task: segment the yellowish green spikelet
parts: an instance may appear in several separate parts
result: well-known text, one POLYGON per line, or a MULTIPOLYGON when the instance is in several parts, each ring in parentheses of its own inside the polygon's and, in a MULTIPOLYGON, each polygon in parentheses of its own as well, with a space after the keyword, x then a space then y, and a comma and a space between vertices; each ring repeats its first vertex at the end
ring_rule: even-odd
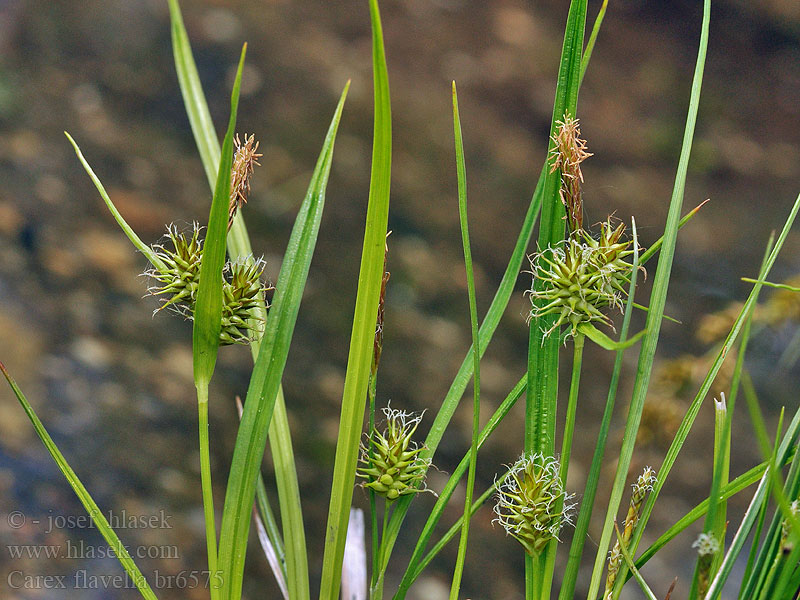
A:
POLYGON ((422 418, 422 414, 413 414, 387 407, 382 410, 386 418, 385 428, 381 433, 376 426, 368 437, 366 443, 362 444, 359 464, 357 471, 358 476, 366 480, 364 485, 390 501, 396 500, 400 496, 429 490, 424 486, 424 479, 432 461, 419 457, 423 447, 411 439, 422 418))
POLYGON ((551 539, 558 539, 561 528, 566 524, 571 524, 571 515, 575 505, 569 502, 575 495, 565 493, 559 477, 559 463, 557 459, 539 454, 528 454, 523 456, 510 467, 503 481, 497 487, 497 499, 494 509, 496 516, 494 521, 500 523, 508 533, 519 541, 530 555, 535 555, 542 551, 551 539))
MULTIPOLYGON (((648 492, 652 490, 657 480, 655 471, 648 465, 632 486, 632 489, 628 512, 625 519, 622 535, 622 541, 627 546, 632 536, 634 528, 638 522, 641 508, 648 492)), ((608 569, 604 596, 604 600, 610 600, 613 596, 613 589, 622 560, 623 556, 621 552, 619 539, 609 553, 608 564, 608 569)))
MULTIPOLYGON (((144 273, 156 283, 148 289, 150 294, 161 298, 162 304, 155 312, 168 308, 188 318, 192 319, 199 283, 203 246, 198 223, 193 223, 191 233, 180 232, 174 224, 168 226, 165 243, 153 245, 153 250, 167 267, 162 271, 152 267, 144 273)), ((220 337, 220 344, 249 343, 249 335, 264 328, 262 320, 255 318, 252 312, 264 299, 264 292, 268 289, 262 279, 265 263, 262 259, 248 257, 232 262, 227 262, 223 270, 223 307, 220 337)))
POLYGON ((168 224, 165 244, 153 244, 152 249, 168 268, 164 272, 153 268, 149 269, 144 273, 158 284, 147 289, 150 294, 160 296, 163 301, 157 312, 165 308, 170 308, 185 316, 187 307, 193 305, 197 293, 202 253, 202 241, 199 236, 201 229, 198 223, 193 222, 191 235, 179 231, 175 224, 168 224), (171 248, 165 245, 171 243, 171 248))
POLYGON ((224 270, 222 325, 220 335, 220 341, 224 344, 249 343, 249 336, 251 332, 257 334, 263 330, 263 320, 255 318, 252 312, 264 299, 265 286, 262 280, 262 276, 265 266, 265 260, 248 257, 237 261, 226 263, 224 270))
POLYGON ((529 256, 535 283, 529 292, 532 302, 531 318, 537 318, 551 314, 558 315, 555 323, 546 333, 550 333, 563 325, 569 326, 571 335, 575 335, 577 328, 580 324, 598 321, 610 324, 610 318, 601 310, 610 307, 622 308, 622 300, 626 294, 633 267, 626 259, 633 254, 630 240, 623 240, 624 223, 614 227, 610 219, 601 224, 600 236, 596 239, 581 229, 547 251, 529 256))

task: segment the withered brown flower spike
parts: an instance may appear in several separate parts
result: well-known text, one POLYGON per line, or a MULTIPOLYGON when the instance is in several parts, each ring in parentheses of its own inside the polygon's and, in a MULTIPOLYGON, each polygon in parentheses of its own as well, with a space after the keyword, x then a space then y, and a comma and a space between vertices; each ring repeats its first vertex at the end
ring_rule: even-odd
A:
POLYGON ((253 135, 244 134, 245 144, 241 144, 238 133, 234 140, 235 150, 232 164, 231 179, 231 188, 229 204, 229 212, 228 229, 230 229, 236 213, 247 201, 250 190, 250 178, 254 171, 254 165, 260 166, 258 159, 264 155, 257 153, 259 144, 253 135))
POLYGON ((580 163, 593 154, 587 151, 586 141, 580 138, 580 131, 579 120, 572 117, 566 112, 563 121, 557 121, 557 130, 552 139, 556 146, 551 151, 552 160, 550 173, 557 169, 561 169, 561 178, 560 197, 566 208, 567 218, 570 232, 574 233, 583 229, 583 210, 581 186, 583 179, 580 163))

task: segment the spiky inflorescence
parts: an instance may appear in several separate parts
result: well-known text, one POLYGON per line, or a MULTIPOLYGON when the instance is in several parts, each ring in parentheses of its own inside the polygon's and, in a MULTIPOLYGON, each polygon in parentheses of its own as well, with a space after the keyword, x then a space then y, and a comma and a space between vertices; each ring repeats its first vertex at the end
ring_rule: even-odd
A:
POLYGON ((598 321, 610 324, 610 318, 601 310, 610 306, 621 308, 633 267, 626 259, 633 253, 630 240, 623 241, 624 223, 613 228, 610 219, 602 224, 599 238, 595 239, 585 232, 581 231, 567 238, 557 246, 529 257, 534 277, 534 284, 529 292, 533 306, 530 317, 537 318, 550 314, 558 315, 555 323, 546 333, 550 333, 562 325, 570 326, 570 334, 575 335, 578 325, 598 321))
POLYGON ((387 407, 383 409, 386 419, 386 429, 382 432, 375 427, 368 437, 366 443, 362 444, 357 475, 367 481, 363 485, 383 496, 390 502, 401 496, 428 490, 424 486, 425 475, 431 464, 430 459, 424 459, 419 455, 425 447, 414 442, 412 438, 422 418, 423 414, 413 414, 387 407))
POLYGON ((569 502, 575 495, 565 493, 559 475, 559 463, 557 459, 539 454, 524 455, 510 467, 503 481, 497 488, 497 501, 494 508, 496 516, 495 521, 501 524, 509 534, 516 538, 530 555, 535 555, 542 551, 551 539, 558 539, 559 532, 565 524, 571 524, 571 512, 575 505, 569 502))
POLYGON ((244 134, 245 143, 241 144, 238 133, 234 140, 235 149, 232 161, 231 178, 231 186, 229 202, 229 213, 228 228, 230 229, 237 211, 247 202, 250 190, 250 178, 254 171, 254 166, 261 166, 257 159, 263 156, 257 152, 259 144, 253 135, 244 134))
POLYGON ((264 293, 267 289, 262 280, 265 263, 263 259, 246 258, 226 263, 224 273, 226 277, 223 283, 223 307, 220 340, 222 344, 248 343, 251 332, 257 334, 263 330, 263 319, 255 318, 252 311, 264 300, 264 293))
POLYGON ((200 237, 201 226, 195 221, 192 225, 191 236, 184 232, 179 232, 175 224, 168 225, 166 239, 172 245, 171 249, 164 244, 153 245, 152 249, 167 267, 164 272, 154 268, 148 269, 144 274, 160 284, 149 287, 148 291, 151 295, 160 296, 163 302, 156 312, 168 307, 186 317, 188 308, 194 304, 199 284, 199 277, 202 254, 202 241, 200 237))
MULTIPOLYGON (((634 528, 638 522, 642 505, 648 492, 652 491, 653 487, 657 480, 656 473, 651 467, 647 466, 632 486, 631 496, 622 534, 622 542, 627 546, 632 536, 634 528)), ((610 600, 613 596, 613 590, 621 563, 623 557, 618 539, 609 554, 607 575, 604 600, 610 600)))
MULTIPOLYGON (((168 226, 167 239, 172 247, 162 244, 153 245, 153 250, 166 267, 163 271, 155 268, 149 269, 144 273, 158 283, 149 288, 149 294, 162 297, 162 304, 155 312, 168 308, 190 319, 193 315, 199 283, 203 246, 198 223, 193 223, 191 235, 180 232, 174 224, 168 226)), ((250 333, 261 331, 264 322, 253 315, 252 310, 264 300, 264 293, 267 289, 262 279, 265 263, 262 259, 247 257, 233 262, 227 262, 223 270, 223 307, 220 336, 220 343, 224 345, 249 342, 250 333)))

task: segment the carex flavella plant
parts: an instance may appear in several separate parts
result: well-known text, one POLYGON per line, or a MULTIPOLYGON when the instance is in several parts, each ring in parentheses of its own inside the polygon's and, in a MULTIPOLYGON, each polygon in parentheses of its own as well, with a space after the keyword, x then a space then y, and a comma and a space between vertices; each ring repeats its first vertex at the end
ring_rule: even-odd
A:
POLYGON ((559 464, 556 459, 538 454, 523 456, 509 468, 502 483, 497 486, 497 499, 494 509, 496 516, 495 520, 512 536, 518 540, 529 554, 534 555, 542 551, 551 539, 559 540, 559 533, 565 525, 571 524, 572 511, 576 504, 569 503, 575 494, 569 494, 563 489, 559 474, 559 464))
MULTIPOLYGON (((639 569, 668 542, 693 546, 679 534, 706 514, 706 529, 695 544, 701 557, 689 600, 718 600, 748 539, 752 540, 738 595, 739 600, 790 600, 800 591, 799 454, 800 410, 770 441, 744 360, 759 292, 766 285, 797 293, 791 286, 769 283, 768 277, 800 207, 799 197, 779 235, 772 241, 750 295, 731 319, 729 331, 676 432, 657 474, 649 466, 635 482, 622 532, 615 523, 629 472, 658 343, 678 231, 697 211, 680 218, 708 39, 710 0, 705 0, 701 37, 680 159, 664 234, 645 251, 639 246, 635 222, 627 239, 624 225, 608 219, 595 228, 585 226, 582 162, 590 156, 577 119, 578 92, 605 15, 604 2, 585 45, 586 0, 570 2, 546 160, 503 277, 483 322, 478 322, 466 203, 466 162, 454 83, 452 91, 457 180, 473 343, 438 410, 423 441, 419 427, 423 415, 386 407, 384 424, 376 423, 377 376, 383 342, 388 277, 386 244, 391 160, 391 108, 382 28, 377 0, 370 0, 375 100, 373 158, 362 259, 341 409, 320 582, 320 600, 337 600, 344 572, 348 600, 382 599, 389 565, 401 564, 393 554, 409 511, 426 487, 428 469, 468 384, 473 379, 473 434, 470 447, 443 487, 428 515, 393 597, 400 600, 447 543, 462 533, 449 597, 459 598, 462 571, 469 571, 469 522, 494 495, 496 520, 523 548, 526 569, 518 575, 527 600, 598 598, 605 570, 604 600, 618 599, 623 585, 632 577, 649 599, 658 598, 639 569), (726 410, 717 412, 710 496, 641 552, 638 548, 658 497, 724 360, 735 347, 736 357, 726 410), (532 274, 528 369, 481 428, 480 361, 510 300, 539 216, 537 251, 529 256, 532 274), (585 337, 616 353, 606 404, 578 512, 566 485, 581 395, 579 387, 585 337), (522 457, 475 497, 477 453, 522 396, 526 403, 522 457), (765 461, 737 477, 729 477, 734 400, 740 389, 746 399, 765 461), (613 456, 605 457, 625 352, 642 339, 621 447, 613 456), (357 479, 368 496, 372 544, 368 562, 364 543, 345 543, 357 479), (577 581, 593 513, 606 508, 589 581, 577 581), (757 483, 748 510, 731 537, 725 535, 726 500, 757 483), (437 540, 433 540, 453 494, 467 472, 468 482, 462 514, 437 540), (558 386, 561 343, 572 343, 573 353, 566 410, 561 410, 558 386), (637 274, 658 254, 650 299, 635 304, 637 274), (609 498, 598 498, 598 483, 605 464, 617 464, 609 498), (647 309, 645 331, 628 336, 633 307, 647 309), (572 538, 563 573, 556 577, 558 543, 572 538), (376 496, 384 498, 382 527, 378 522, 376 496), (598 331, 594 324, 608 325, 618 340, 598 331), (611 313, 622 312, 618 335, 611 313), (554 447, 560 427, 561 452, 554 447), (363 565, 370 563, 369 584, 363 565)), ((261 155, 254 135, 234 136, 244 51, 234 85, 228 129, 220 148, 207 107, 177 0, 169 0, 176 68, 189 119, 213 195, 207 227, 194 223, 187 232, 171 224, 163 241, 147 246, 124 219, 71 137, 76 153, 121 229, 149 262, 150 293, 167 309, 193 320, 194 376, 197 389, 201 477, 211 600, 241 600, 251 518, 254 511, 264 553, 285 599, 306 600, 311 596, 308 548, 282 378, 321 221, 336 136, 349 84, 344 87, 288 244, 271 307, 266 303, 263 260, 254 258, 242 213, 250 193, 250 179, 261 155), (208 416, 209 392, 219 345, 250 344, 254 365, 232 456, 219 533, 211 483, 208 416), (280 509, 272 509, 260 466, 269 439, 280 509)), ((158 597, 1 362, 1 369, 35 429, 142 596, 150 600, 158 597)))
POLYGON ((422 414, 414 415, 387 406, 383 411, 385 418, 385 427, 383 431, 374 426, 361 447, 360 464, 357 471, 358 476, 366 480, 363 485, 391 502, 401 496, 425 491, 424 480, 431 460, 419 457, 424 448, 412 439, 422 418, 422 414))

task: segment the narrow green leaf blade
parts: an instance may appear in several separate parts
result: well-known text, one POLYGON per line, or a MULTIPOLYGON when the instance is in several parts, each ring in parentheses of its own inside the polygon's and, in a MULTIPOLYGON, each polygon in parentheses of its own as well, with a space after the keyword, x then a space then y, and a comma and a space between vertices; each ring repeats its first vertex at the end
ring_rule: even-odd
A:
MULTIPOLYGON (((455 80, 452 84, 452 98, 458 190, 458 204, 468 290, 468 297, 472 344, 475 349, 480 347, 474 275, 470 243, 467 210, 466 173, 462 133, 455 80)), ((451 600, 457 600, 464 568, 471 517, 470 512, 475 482, 478 442, 480 426, 480 353, 473 353, 473 426, 469 457, 469 467, 463 520, 457 558, 452 579, 450 595, 451 600)))
POLYGON ((227 223, 233 150, 233 138, 235 131, 242 72, 246 51, 246 43, 242 50, 231 97, 231 109, 230 118, 223 146, 209 218, 207 232, 203 249, 200 272, 200 281, 194 313, 193 336, 193 357, 195 385, 199 387, 208 385, 213 373, 217 355, 221 325, 223 297, 222 288, 222 272, 225 260, 227 223))
POLYGON ((169 0, 173 52, 180 86, 184 98, 184 102, 196 143, 210 186, 214 189, 217 178, 217 167, 219 163, 220 147, 206 101, 179 6, 178 0, 169 0))
POLYGON ((336 600, 338 596, 345 543, 351 505, 359 445, 365 410, 384 260, 384 249, 388 220, 392 147, 391 112, 387 69, 381 22, 377 0, 369 0, 372 31, 374 89, 374 133, 370 187, 359 279, 344 387, 325 540, 320 599, 336 600))
MULTIPOLYGON (((647 332, 642 342, 623 441, 601 538, 593 569, 588 598, 594 599, 597 595, 603 568, 612 533, 611 527, 619 507, 632 456, 645 398, 647 394, 666 301, 679 226, 689 162, 697 117, 708 43, 710 12, 710 0, 705 0, 698 51, 683 139, 662 244, 650 299, 645 328, 647 332)), ((620 590, 623 577, 618 576, 615 594, 620 590)), ((629 544, 629 548, 635 553, 636 542, 629 544)), ((658 485, 665 475, 659 470, 658 485)), ((651 494, 647 502, 653 501, 655 494, 651 494)), ((621 574, 625 574, 625 565, 621 565, 621 574)))
POLYGON ((582 323, 577 328, 578 332, 584 335, 603 348, 607 350, 616 351, 630 347, 646 334, 646 330, 641 331, 629 338, 622 341, 615 341, 605 334, 589 323, 582 323))
POLYGON ((619 543, 619 547, 623 555, 625 561, 640 587, 649 600, 658 600, 639 572, 634 563, 627 547, 623 540, 622 535, 617 524, 615 522, 614 526, 619 543))
POLYGON ((127 550, 110 525, 100 509, 56 445, 32 407, 2 362, 0 362, 0 371, 5 377, 39 437, 74 491, 97 527, 138 590, 143 597, 148 600, 156 600, 156 596, 127 550))
MULTIPOLYGON (((294 225, 276 287, 276 291, 256 362, 251 377, 234 451, 225 499, 220 538, 219 563, 223 585, 223 599, 236 600, 240 598, 251 511, 254 500, 256 482, 266 443, 267 435, 282 377, 318 233, 324 205, 326 187, 331 165, 335 138, 349 85, 349 81, 341 97, 329 129, 306 195, 294 225)), ((294 579, 286 566, 291 596, 294 579)))
POLYGON ((156 255, 149 246, 142 241, 125 220, 114 205, 104 187, 86 160, 77 144, 68 132, 64 132, 74 149, 79 160, 100 194, 110 212, 120 227, 132 243, 148 260, 154 267, 162 271, 166 269, 165 265, 156 255))

